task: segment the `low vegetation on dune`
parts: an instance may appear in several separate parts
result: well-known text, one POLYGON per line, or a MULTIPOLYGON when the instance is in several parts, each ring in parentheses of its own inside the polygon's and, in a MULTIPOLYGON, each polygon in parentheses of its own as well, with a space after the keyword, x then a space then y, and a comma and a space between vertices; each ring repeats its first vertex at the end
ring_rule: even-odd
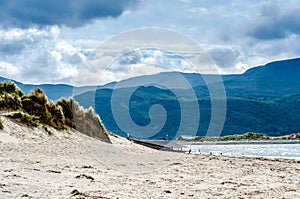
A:
POLYGON ((211 142, 218 141, 257 141, 276 140, 300 140, 300 133, 296 133, 288 135, 282 136, 269 136, 265 134, 252 132, 248 132, 248 133, 236 135, 223 136, 219 137, 212 137, 200 136, 193 139, 193 141, 200 142, 208 142, 213 141, 211 142))
POLYGON ((16 111, 18 112, 13 112, 9 115, 7 116, 13 119, 15 119, 20 122, 25 124, 30 127, 37 127, 38 125, 38 121, 36 117, 37 116, 29 115, 28 113, 20 111, 16 111))
MULTIPOLYGON (((8 117, 12 118, 29 126, 34 127, 40 124, 45 128, 49 126, 59 130, 73 128, 84 134, 109 142, 108 134, 99 117, 94 112, 92 108, 84 109, 76 102, 72 99, 65 99, 63 98, 55 102, 49 101, 42 89, 34 89, 30 94, 26 95, 12 82, 2 82, 0 85, 0 110, 9 112, 8 117)), ((0 128, 4 128, 2 123, 0 120, 0 128)))

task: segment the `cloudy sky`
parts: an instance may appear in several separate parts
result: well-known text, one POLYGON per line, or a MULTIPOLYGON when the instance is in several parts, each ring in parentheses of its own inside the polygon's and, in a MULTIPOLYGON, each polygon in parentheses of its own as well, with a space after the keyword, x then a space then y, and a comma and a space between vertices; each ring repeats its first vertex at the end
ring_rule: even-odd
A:
MULTIPOLYGON (((0 76, 13 79, 27 83, 64 83, 73 84, 79 73, 81 66, 88 59, 88 55, 102 42, 120 33, 137 28, 149 27, 166 28, 183 34, 197 42, 210 56, 218 67, 218 71, 222 73, 240 73, 251 67, 261 65, 271 61, 297 57, 300 57, 300 5, 298 0, 205 0, 83 0, 53 0, 49 1, 35 0, 0 0, 0 76)), ((168 52, 164 55, 158 50, 143 52, 135 52, 119 60, 118 64, 128 65, 133 64, 143 67, 143 64, 157 60, 169 60, 168 52)), ((111 80, 118 80, 120 67, 111 70, 111 80)), ((184 63, 175 59, 169 63, 184 63)), ((179 69, 184 67, 178 65, 179 69)))

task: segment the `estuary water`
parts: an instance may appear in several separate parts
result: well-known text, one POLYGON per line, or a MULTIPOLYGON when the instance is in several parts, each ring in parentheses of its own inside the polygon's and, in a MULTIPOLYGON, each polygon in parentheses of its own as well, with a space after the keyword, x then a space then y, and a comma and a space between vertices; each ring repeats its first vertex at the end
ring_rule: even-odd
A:
POLYGON ((266 157, 289 158, 296 159, 300 159, 300 143, 283 143, 285 144, 279 143, 264 143, 256 144, 250 144, 195 144, 188 144, 183 146, 183 150, 189 151, 191 149, 191 153, 207 153, 227 155, 234 156, 245 156, 266 157))

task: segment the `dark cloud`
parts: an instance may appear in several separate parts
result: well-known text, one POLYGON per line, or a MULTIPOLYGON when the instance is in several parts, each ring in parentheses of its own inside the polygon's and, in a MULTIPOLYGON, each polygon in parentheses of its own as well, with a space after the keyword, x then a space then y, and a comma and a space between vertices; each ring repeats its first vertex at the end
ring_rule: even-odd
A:
POLYGON ((223 68, 231 68, 235 66, 238 62, 238 59, 240 55, 239 51, 229 48, 214 48, 210 50, 209 49, 208 53, 216 64, 217 64, 218 67, 223 68))
POLYGON ((21 0, 17 1, 7 0, 0 0, 0 17, 1 19, 0 24, 4 27, 14 27, 27 28, 33 25, 37 26, 58 25, 64 25, 70 27, 78 27, 99 18, 116 17, 120 16, 124 12, 134 10, 140 4, 140 0, 66 0, 21 0))
POLYGON ((286 30, 283 29, 278 22, 279 21, 274 21, 274 20, 267 17, 262 17, 264 18, 260 18, 259 21, 253 22, 251 22, 247 25, 249 25, 246 31, 247 35, 259 39, 267 40, 272 39, 276 39, 283 38, 285 37, 287 33, 286 30))
POLYGON ((1 43, 0 48, 0 53, 3 54, 11 55, 20 53, 25 47, 24 43, 16 42, 12 42, 8 43, 1 43))
POLYGON ((300 34, 300 6, 292 6, 279 4, 275 1, 265 1, 257 6, 258 15, 254 15, 249 21, 243 23, 242 28, 247 35, 257 39, 268 40, 285 38, 292 34, 300 34))
POLYGON ((296 7, 288 11, 283 12, 280 17, 279 21, 282 26, 288 33, 299 34, 300 34, 300 19, 299 21, 300 15, 300 7, 296 7))

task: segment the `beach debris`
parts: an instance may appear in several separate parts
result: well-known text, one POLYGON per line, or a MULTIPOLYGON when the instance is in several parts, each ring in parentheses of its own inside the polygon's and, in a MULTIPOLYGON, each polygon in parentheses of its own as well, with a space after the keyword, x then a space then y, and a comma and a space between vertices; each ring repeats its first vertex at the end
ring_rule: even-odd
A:
POLYGON ((73 190, 69 193, 73 195, 73 196, 80 195, 80 192, 76 189, 73 190))
POLYGON ((14 170, 12 169, 7 169, 2 172, 12 172, 14 170))
POLYGON ((85 174, 82 174, 78 175, 74 178, 85 178, 93 181, 95 179, 93 177, 85 174))
POLYGON ((170 195, 171 191, 169 190, 164 190, 165 193, 169 193, 170 195))
POLYGON ((80 192, 76 189, 72 190, 70 193, 72 198, 73 197, 80 199, 79 198, 81 199, 86 198, 90 198, 97 199, 95 198, 100 199, 111 199, 109 198, 104 196, 100 196, 98 194, 97 196, 88 194, 86 193, 80 192))
POLYGON ((179 162, 173 162, 175 163, 171 163, 170 166, 177 165, 181 165, 181 163, 179 162))
POLYGON ((79 196, 81 197, 79 198, 83 197, 84 198, 89 197, 89 196, 82 192, 80 192, 76 189, 73 190, 69 193, 73 196, 70 197, 79 196))
POLYGON ((93 167, 89 165, 87 165, 89 166, 85 165, 81 167, 87 169, 92 169, 93 167))
POLYGON ((61 173, 61 171, 51 170, 47 170, 47 172, 52 173, 57 173, 57 174, 61 173))

